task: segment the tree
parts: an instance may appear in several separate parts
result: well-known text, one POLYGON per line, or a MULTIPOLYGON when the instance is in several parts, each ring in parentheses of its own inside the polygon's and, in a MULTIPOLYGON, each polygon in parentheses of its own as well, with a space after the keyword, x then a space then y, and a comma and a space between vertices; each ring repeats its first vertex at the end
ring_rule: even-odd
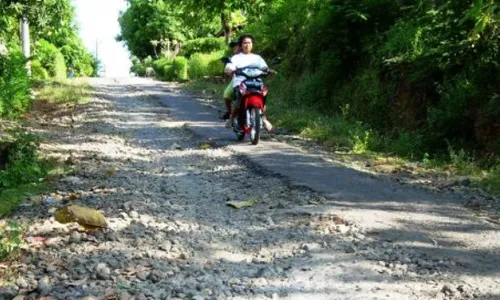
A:
POLYGON ((0 3, 0 39, 4 38, 5 44, 9 45, 20 44, 19 37, 19 18, 26 17, 29 21, 31 36, 33 41, 32 45, 37 45, 36 41, 41 40, 46 40, 60 49, 68 66, 73 66, 77 74, 82 75, 91 75, 93 71, 92 66, 92 58, 78 35, 78 29, 75 23, 75 12, 70 0, 2 0, 0 3))
POLYGON ((245 0, 171 0, 171 1, 183 6, 185 11, 192 16, 196 14, 199 15, 204 15, 210 18, 218 17, 220 21, 220 25, 223 31, 227 43, 229 43, 232 34, 231 25, 231 13, 240 10, 246 12, 247 16, 253 15, 257 15, 265 9, 266 3, 271 3, 273 0, 255 0, 251 1, 245 0))
POLYGON ((140 58, 144 58, 148 56, 157 57, 161 56, 164 51, 176 44, 201 36, 209 35, 211 31, 215 31, 213 21, 204 15, 195 16, 187 13, 184 6, 179 5, 173 1, 155 0, 128 0, 129 6, 121 15, 119 21, 121 28, 121 33, 116 40, 125 42, 132 54, 140 58))

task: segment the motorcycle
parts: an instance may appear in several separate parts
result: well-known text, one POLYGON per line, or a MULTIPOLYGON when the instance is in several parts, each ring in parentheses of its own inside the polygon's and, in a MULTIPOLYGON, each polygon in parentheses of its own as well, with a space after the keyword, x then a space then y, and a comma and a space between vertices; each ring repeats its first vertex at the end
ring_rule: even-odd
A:
MULTIPOLYGON (((240 97, 241 95, 238 117, 233 120, 233 130, 238 140, 242 141, 246 135, 249 135, 252 145, 257 145, 260 140, 261 133, 263 126, 264 100, 268 92, 268 88, 262 80, 270 74, 269 70, 265 70, 255 67, 245 67, 247 68, 236 69, 235 75, 245 77, 245 80, 239 85, 240 97)), ((272 63, 277 64, 281 62, 281 58, 275 58, 272 63)), ((221 60, 226 64, 232 61, 226 57, 221 60)))

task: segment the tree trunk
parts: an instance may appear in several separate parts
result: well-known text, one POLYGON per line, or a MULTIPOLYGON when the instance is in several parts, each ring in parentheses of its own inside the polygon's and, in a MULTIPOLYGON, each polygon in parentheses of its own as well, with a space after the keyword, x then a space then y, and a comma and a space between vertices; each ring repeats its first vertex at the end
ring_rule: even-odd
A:
POLYGON ((30 55, 31 57, 30 48, 30 38, 29 25, 28 21, 26 17, 21 17, 20 22, 20 30, 22 43, 22 47, 23 53, 27 60, 26 64, 26 68, 29 76, 31 76, 31 68, 30 55))
POLYGON ((229 17, 226 12, 222 12, 220 18, 221 16, 221 24, 224 32, 225 40, 226 44, 229 44, 231 36, 231 28, 229 22, 229 17))
POLYGON ((7 56, 9 53, 8 49, 4 42, 1 39, 0 41, 0 55, 2 55, 7 56))

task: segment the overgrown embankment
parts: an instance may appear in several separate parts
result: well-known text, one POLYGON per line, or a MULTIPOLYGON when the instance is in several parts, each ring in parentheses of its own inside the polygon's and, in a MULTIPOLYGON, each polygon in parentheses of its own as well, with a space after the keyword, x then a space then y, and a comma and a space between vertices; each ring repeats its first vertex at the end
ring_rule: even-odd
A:
POLYGON ((57 110, 61 102, 77 102, 84 98, 88 88, 73 82, 63 82, 67 77, 90 76, 98 74, 99 62, 84 46, 75 24, 75 10, 70 0, 59 1, 51 0, 42 2, 34 0, 0 1, 0 217, 4 216, 16 208, 27 192, 37 190, 44 185, 44 179, 51 167, 40 155, 38 149, 40 138, 30 132, 31 110, 40 103, 55 103, 47 109, 57 110), (31 57, 27 58, 23 55, 19 30, 19 21, 21 17, 29 19, 31 57), (28 61, 31 65, 31 78, 26 68, 28 61), (37 96, 33 98, 33 90, 37 96))
POLYGON ((500 76, 500 25, 498 21, 500 9, 493 1, 441 1, 409 4, 389 0, 385 1, 341 1, 337 2, 311 1, 296 1, 276 2, 260 22, 254 23, 246 29, 256 35, 260 51, 267 57, 282 55, 285 61, 281 69, 282 76, 272 82, 270 112, 279 125, 293 129, 301 134, 324 142, 335 147, 346 147, 357 153, 378 152, 395 154, 401 157, 426 163, 431 166, 452 164, 451 173, 473 176, 492 191, 500 191, 500 100, 499 96, 500 76))
MULTIPOLYGON (((347 150, 357 154, 371 155, 378 153, 418 162, 427 168, 445 169, 449 174, 470 176, 476 182, 492 191, 500 191, 500 89, 500 38, 499 7, 493 0, 413 2, 409 3, 392 0, 370 1, 267 1, 266 10, 257 16, 248 14, 244 31, 256 35, 255 50, 268 60, 276 56, 283 56, 283 64, 278 67, 279 76, 270 81, 269 117, 280 127, 285 127, 303 136, 317 140, 335 149, 347 150)), ((226 49, 211 42, 214 38, 189 40, 187 31, 177 50, 164 53, 182 58, 153 60, 149 57, 135 62, 143 75, 148 66, 155 70, 159 77, 168 80, 196 79, 218 75, 222 72, 222 66, 217 61, 226 49)), ((142 43, 144 52, 162 51, 161 45, 152 47, 142 43)), ((187 29, 191 23, 178 19, 187 29)), ((175 38, 170 38, 167 44, 175 42, 175 38)))
POLYGON ((56 162, 49 160, 39 149, 40 143, 44 141, 30 130, 31 113, 42 114, 49 112, 55 112, 66 106, 72 106, 85 101, 89 94, 89 86, 83 83, 67 82, 37 82, 35 86, 36 98, 33 103, 34 112, 26 111, 21 119, 6 120, 0 121, 0 217, 4 217, 18 207, 21 202, 28 194, 41 191, 48 187, 47 176, 62 171, 56 162))

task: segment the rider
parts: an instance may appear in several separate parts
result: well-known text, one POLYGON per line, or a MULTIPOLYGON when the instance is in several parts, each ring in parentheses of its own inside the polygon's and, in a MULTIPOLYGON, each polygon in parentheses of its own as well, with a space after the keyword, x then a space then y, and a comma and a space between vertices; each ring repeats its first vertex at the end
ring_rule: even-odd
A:
MULTIPOLYGON (((226 108, 226 112, 221 117, 221 119, 226 120, 230 118, 232 101, 233 97, 233 88, 232 81, 231 81, 226 88, 223 95, 226 108)), ((229 47, 232 48, 233 54, 234 55, 238 54, 240 51, 239 41, 233 41, 229 43, 229 47)))
MULTIPOLYGON (((254 38, 251 34, 247 34, 240 37, 239 44, 241 52, 235 55, 231 59, 231 63, 226 64, 225 73, 232 76, 236 70, 248 67, 256 67, 264 70, 268 70, 271 75, 275 74, 274 70, 270 70, 263 58, 256 54, 252 53, 254 38)), ((231 128, 233 123, 233 120, 237 115, 240 103, 239 85, 245 80, 245 77, 241 75, 234 75, 232 80, 233 92, 233 104, 230 119, 226 122, 226 127, 231 128)), ((272 125, 264 115, 262 119, 265 128, 268 132, 272 129, 272 125)), ((266 107, 264 103, 264 112, 266 107)))

